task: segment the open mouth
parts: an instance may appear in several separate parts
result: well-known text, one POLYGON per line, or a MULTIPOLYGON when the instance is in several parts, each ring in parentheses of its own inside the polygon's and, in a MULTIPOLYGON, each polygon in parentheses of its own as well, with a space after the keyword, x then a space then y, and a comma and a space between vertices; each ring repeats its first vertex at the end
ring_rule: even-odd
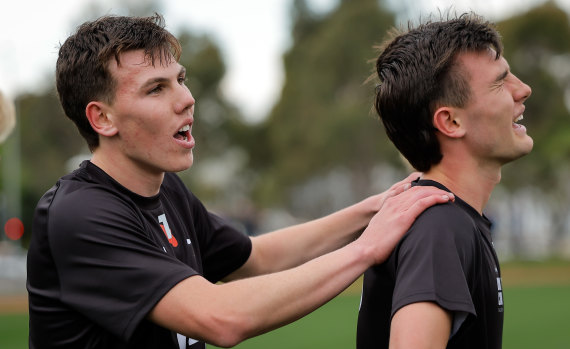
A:
POLYGON ((523 114, 522 114, 517 117, 517 118, 513 120, 512 125, 513 128, 517 134, 526 133, 526 127, 523 125, 519 123, 519 122, 523 120, 523 114))
POLYGON ((518 123, 524 119, 523 114, 522 114, 516 118, 513 122, 513 127, 517 128, 523 126, 518 123))
POLYGON ((174 133, 174 138, 178 139, 179 140, 188 141, 190 138, 190 125, 186 125, 182 127, 181 127, 175 135, 174 133))

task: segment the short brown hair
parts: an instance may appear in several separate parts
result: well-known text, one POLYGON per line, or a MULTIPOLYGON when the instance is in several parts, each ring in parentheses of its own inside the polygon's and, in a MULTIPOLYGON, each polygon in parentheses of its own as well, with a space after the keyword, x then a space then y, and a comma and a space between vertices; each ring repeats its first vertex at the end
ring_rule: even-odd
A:
POLYGON ((387 135, 397 148, 417 171, 428 171, 432 165, 439 163, 442 158, 439 142, 435 134, 432 117, 436 109, 443 105, 462 107, 466 104, 470 97, 469 77, 455 59, 460 52, 487 50, 492 47, 496 52, 497 60, 503 51, 500 36, 492 23, 473 13, 466 13, 456 18, 436 21, 429 20, 415 28, 410 25, 407 32, 394 31, 391 38, 382 46, 380 55, 376 61, 376 70, 379 82, 376 88, 375 107, 385 127, 387 135))

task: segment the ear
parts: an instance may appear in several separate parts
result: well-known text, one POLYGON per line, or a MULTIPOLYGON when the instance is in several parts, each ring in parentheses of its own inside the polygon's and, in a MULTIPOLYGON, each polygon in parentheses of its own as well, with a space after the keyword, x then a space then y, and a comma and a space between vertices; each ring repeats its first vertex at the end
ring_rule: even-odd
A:
POLYGON ((87 105, 86 110, 86 115, 92 128, 99 134, 103 136, 110 137, 115 135, 118 131, 113 122, 114 121, 112 115, 109 113, 109 109, 107 105, 101 102, 97 101, 92 101, 87 105))
POLYGON ((453 138, 460 138, 464 136, 465 132, 464 126, 462 122, 461 113, 459 113, 457 109, 450 107, 439 107, 435 112, 433 118, 433 122, 434 126, 439 132, 448 137, 453 138))

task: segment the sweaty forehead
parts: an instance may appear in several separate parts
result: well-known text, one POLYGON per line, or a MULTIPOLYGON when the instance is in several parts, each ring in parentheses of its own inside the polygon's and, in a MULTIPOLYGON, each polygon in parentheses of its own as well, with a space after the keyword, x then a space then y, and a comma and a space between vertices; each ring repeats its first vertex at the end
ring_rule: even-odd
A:
POLYGON ((126 67, 135 68, 152 66, 150 67, 168 66, 179 63, 172 55, 163 56, 158 52, 151 56, 143 50, 128 50, 130 51, 121 52, 118 57, 118 61, 114 58, 110 59, 108 63, 111 70, 117 70, 126 67))
POLYGON ((108 63, 110 71, 114 73, 120 72, 131 69, 138 69, 150 66, 152 65, 150 60, 148 59, 143 50, 134 50, 120 53, 118 60, 114 58, 111 58, 108 63))
POLYGON ((495 52, 483 51, 478 52, 469 52, 463 53, 457 57, 458 62, 467 79, 472 91, 476 94, 483 93, 486 91, 494 91, 510 73, 509 66, 505 58, 501 56, 497 57, 495 52))
POLYGON ((508 70, 509 68, 508 63, 502 55, 497 58, 495 50, 489 49, 488 50, 478 51, 469 51, 460 53, 457 57, 457 62, 464 67, 468 71, 479 70, 489 70, 493 71, 498 70, 508 70))
POLYGON ((113 77, 119 85, 137 83, 141 83, 149 79, 161 77, 162 78, 171 73, 178 74, 181 68, 180 64, 172 57, 167 60, 155 60, 154 65, 147 54, 146 56, 143 50, 135 50, 121 53, 119 57, 119 63, 114 59, 109 60, 109 70, 113 77))
MULTIPOLYGON (((491 48, 481 50, 470 50, 462 51, 457 54, 457 58, 459 61, 480 60, 486 60, 493 61, 497 60, 497 54, 495 50, 491 48)), ((502 58, 502 56, 499 57, 502 58)))

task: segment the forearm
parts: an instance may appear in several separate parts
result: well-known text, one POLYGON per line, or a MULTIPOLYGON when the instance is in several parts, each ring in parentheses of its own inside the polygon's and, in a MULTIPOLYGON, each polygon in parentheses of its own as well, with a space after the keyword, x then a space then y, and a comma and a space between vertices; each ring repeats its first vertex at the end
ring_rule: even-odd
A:
POLYGON ((245 265, 226 279, 230 280, 274 272, 297 266, 307 261, 339 248, 356 239, 362 231, 369 223, 371 219, 382 207, 386 200, 401 193, 409 186, 410 181, 416 179, 419 174, 415 173, 394 185, 383 193, 371 196, 353 205, 322 218, 259 236, 252 239, 253 245, 252 254, 245 265))
POLYGON ((310 260, 344 246, 348 243, 355 240, 366 226, 375 212, 361 202, 329 215, 325 217, 279 230, 253 238, 254 253, 260 253, 259 260, 264 262, 258 263, 258 267, 263 269, 255 271, 254 275, 258 275, 283 270, 297 266, 310 260))
MULTIPOLYGON (((371 264, 371 259, 365 257, 366 253, 364 248, 354 245, 349 246, 322 256, 292 269, 251 279, 241 280, 221 286, 226 294, 239 293, 239 299, 236 305, 243 318, 249 319, 251 323, 244 331, 247 338, 263 333, 291 322, 313 311, 340 293, 356 280, 371 264), (251 294, 251 289, 256 290, 255 294, 251 294)), ((229 302, 224 306, 230 306, 229 302)))
POLYGON ((201 277, 191 277, 177 285, 171 292, 175 297, 161 300, 151 315, 151 319, 164 326, 193 338, 201 339, 219 346, 232 346, 247 338, 260 334, 293 321, 311 312, 341 292, 357 278, 372 262, 371 249, 362 244, 354 243, 341 249, 322 256, 298 267, 282 272, 215 285, 209 283, 201 277))
POLYGON ((380 211, 370 221, 367 227, 358 239, 344 247, 319 257, 290 270, 241 280, 224 284, 212 284, 200 276, 193 276, 179 283, 161 299, 149 314, 150 319, 160 325, 193 338, 206 340, 220 346, 233 345, 244 339, 267 331, 296 319, 315 309, 342 291, 370 266, 384 261, 418 214, 433 204, 447 202, 450 194, 441 195, 442 191, 433 187, 416 187, 397 197, 388 199, 380 211))

